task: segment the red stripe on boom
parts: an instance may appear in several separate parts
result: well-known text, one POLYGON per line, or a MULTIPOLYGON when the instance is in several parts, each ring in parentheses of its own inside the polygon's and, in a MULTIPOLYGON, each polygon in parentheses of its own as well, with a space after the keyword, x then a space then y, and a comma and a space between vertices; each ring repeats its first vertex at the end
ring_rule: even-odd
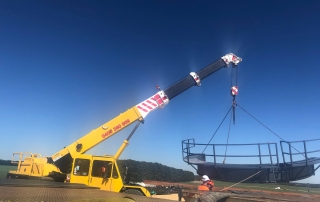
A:
POLYGON ((154 106, 155 107, 156 107, 158 106, 149 100, 146 100, 147 103, 154 106))
POLYGON ((140 106, 137 106, 139 109, 145 112, 149 112, 148 111, 140 106))
POLYGON ((144 103, 141 104, 151 110, 153 109, 153 108, 144 103))

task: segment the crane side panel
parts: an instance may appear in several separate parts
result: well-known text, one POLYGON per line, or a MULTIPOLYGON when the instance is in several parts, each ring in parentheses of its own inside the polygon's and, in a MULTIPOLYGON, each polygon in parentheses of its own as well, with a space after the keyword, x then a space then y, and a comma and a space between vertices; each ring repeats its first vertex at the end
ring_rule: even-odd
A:
POLYGON ((141 115, 138 110, 134 107, 116 117, 108 122, 107 122, 96 129, 91 131, 91 132, 81 138, 67 147, 68 150, 71 155, 74 153, 84 153, 98 144, 117 133, 123 129, 127 127, 137 120, 142 119, 141 115), (81 143, 82 147, 81 149, 80 149, 76 147, 81 143))

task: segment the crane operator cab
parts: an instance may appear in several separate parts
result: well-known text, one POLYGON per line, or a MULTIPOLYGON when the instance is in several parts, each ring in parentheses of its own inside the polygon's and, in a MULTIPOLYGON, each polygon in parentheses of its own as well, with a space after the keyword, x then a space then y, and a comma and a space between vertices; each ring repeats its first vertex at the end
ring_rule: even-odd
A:
POLYGON ((93 156, 83 154, 73 160, 73 164, 72 171, 70 174, 70 179, 69 179, 71 183, 76 183, 85 184, 92 187, 96 187, 102 190, 118 192, 127 192, 133 189, 141 193, 141 195, 150 196, 150 194, 147 189, 143 187, 135 186, 128 185, 128 186, 124 185, 123 181, 119 173, 120 173, 116 162, 112 157, 100 156, 93 156))
MULTIPOLYGON (((119 177, 118 173, 118 169, 115 163, 112 158, 108 158, 104 157, 87 155, 82 155, 74 159, 73 166, 70 178, 70 183, 78 183, 85 184, 89 186, 96 187, 107 186, 103 189, 110 190, 112 186, 115 188, 119 186, 114 186, 114 184, 120 184, 116 181, 122 181, 119 177)), ((120 192, 121 186, 119 190, 120 192)))

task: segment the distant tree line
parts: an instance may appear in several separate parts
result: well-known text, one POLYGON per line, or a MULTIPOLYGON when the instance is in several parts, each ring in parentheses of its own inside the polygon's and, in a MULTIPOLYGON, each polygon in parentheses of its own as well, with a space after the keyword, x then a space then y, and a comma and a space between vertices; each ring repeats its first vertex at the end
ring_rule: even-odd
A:
POLYGON ((127 175, 129 176, 131 181, 134 181, 141 182, 144 180, 167 181, 165 182, 185 182, 192 181, 196 178, 195 177, 193 173, 189 171, 184 171, 184 170, 166 166, 159 163, 154 163, 141 161, 127 160, 119 160, 117 161, 119 168, 119 170, 122 176, 124 176, 126 172, 126 167, 128 167, 128 171, 127 175))
POLYGON ((0 159, 0 165, 7 165, 11 166, 15 166, 18 164, 15 164, 11 163, 11 160, 4 160, 0 159))
MULTIPOLYGON (((117 161, 121 175, 124 176, 126 172, 126 166, 128 169, 127 175, 131 181, 141 182, 144 180, 167 181, 165 182, 186 182, 195 180, 195 176, 192 172, 188 171, 184 171, 184 170, 166 166, 159 163, 154 163, 141 161, 129 160, 119 160, 117 161)), ((0 165, 10 165, 15 166, 18 164, 12 164, 10 160, 0 160, 0 165)))
POLYGON ((200 181, 202 177, 203 176, 195 175, 194 178, 195 181, 200 181))

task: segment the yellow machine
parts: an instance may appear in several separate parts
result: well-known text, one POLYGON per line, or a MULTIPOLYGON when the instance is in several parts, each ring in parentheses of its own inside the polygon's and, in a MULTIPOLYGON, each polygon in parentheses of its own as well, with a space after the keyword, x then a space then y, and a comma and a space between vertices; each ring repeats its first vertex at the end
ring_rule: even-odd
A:
POLYGON ((213 63, 197 72, 191 72, 189 75, 165 90, 160 90, 154 95, 133 107, 79 139, 50 157, 43 157, 39 154, 31 153, 13 153, 12 162, 18 164, 17 170, 11 170, 7 175, 8 178, 50 177, 57 181, 84 184, 88 186, 95 187, 108 191, 121 192, 151 196, 146 188, 139 186, 133 186, 124 181, 120 174, 117 164, 117 160, 128 144, 130 139, 140 124, 144 122, 145 117, 152 111, 158 108, 161 108, 168 104, 171 99, 193 86, 201 86, 200 81, 223 67, 228 67, 230 63, 234 66, 238 64, 242 59, 230 53, 213 63), (84 154, 85 152, 132 124, 136 123, 134 129, 120 147, 114 156, 97 156, 84 154), (19 155, 19 160, 15 161, 16 155, 19 155))

